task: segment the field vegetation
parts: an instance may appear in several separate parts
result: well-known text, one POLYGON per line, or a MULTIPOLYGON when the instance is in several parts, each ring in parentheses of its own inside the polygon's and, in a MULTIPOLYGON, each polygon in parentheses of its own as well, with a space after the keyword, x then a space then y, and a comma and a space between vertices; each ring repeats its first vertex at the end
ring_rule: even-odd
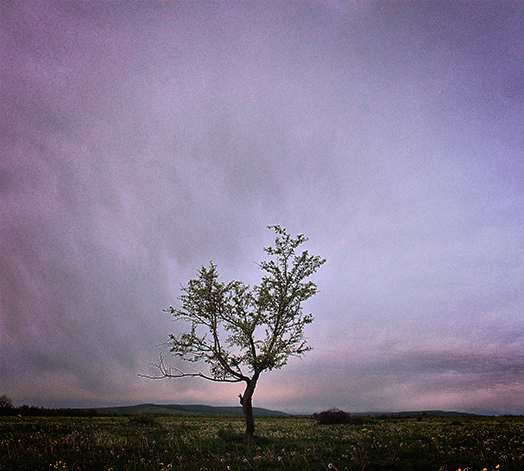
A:
POLYGON ((257 435, 254 440, 245 440, 243 418, 236 416, 170 416, 135 415, 108 417, 58 417, 12 416, 0 417, 0 470, 87 470, 106 471, 129 470, 214 470, 221 471, 244 470, 346 470, 371 471, 386 470, 419 471, 515 471, 524 469, 524 417, 438 417, 434 416, 402 417, 389 416, 365 417, 362 424, 319 425, 312 417, 257 417, 257 435))

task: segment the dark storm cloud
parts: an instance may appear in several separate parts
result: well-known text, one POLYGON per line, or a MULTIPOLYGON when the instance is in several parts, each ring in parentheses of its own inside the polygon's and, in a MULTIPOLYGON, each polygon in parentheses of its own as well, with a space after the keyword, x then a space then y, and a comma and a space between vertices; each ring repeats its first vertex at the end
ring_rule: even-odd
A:
POLYGON ((1 343, 0 388, 16 401, 48 405, 81 405, 161 401, 228 403, 237 393, 227 386, 219 391, 194 382, 152 383, 134 377, 158 357, 157 345, 179 326, 170 323, 160 309, 176 302, 179 284, 194 276, 199 265, 215 260, 223 277, 259 281, 256 265, 272 237, 263 227, 275 223, 310 236, 309 249, 329 259, 316 278, 321 291, 307 306, 317 317, 308 334, 315 350, 303 360, 265 378, 256 394, 260 405, 310 411, 328 405, 358 409, 411 408, 466 408, 473 411, 519 411, 522 355, 523 263, 522 129, 524 42, 521 32, 524 8, 517 4, 330 2, 69 2, 36 1, 1 4, 1 131, 0 204, 1 343), (476 406, 467 395, 484 391, 476 406))

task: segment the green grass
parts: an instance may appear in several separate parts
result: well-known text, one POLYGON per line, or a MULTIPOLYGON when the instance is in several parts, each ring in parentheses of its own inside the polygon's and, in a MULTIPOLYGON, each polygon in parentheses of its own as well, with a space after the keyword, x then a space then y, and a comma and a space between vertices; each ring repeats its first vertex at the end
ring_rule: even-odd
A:
POLYGON ((455 418, 443 417, 370 419, 365 426, 347 425, 318 426, 310 417, 257 417, 257 440, 251 444, 243 439, 244 424, 241 417, 193 416, 171 416, 96 417, 92 418, 28 417, 0 417, 0 470, 113 470, 220 470, 342 470, 375 471, 391 470, 414 471, 479 471, 486 470, 515 471, 524 469, 524 418, 455 418))

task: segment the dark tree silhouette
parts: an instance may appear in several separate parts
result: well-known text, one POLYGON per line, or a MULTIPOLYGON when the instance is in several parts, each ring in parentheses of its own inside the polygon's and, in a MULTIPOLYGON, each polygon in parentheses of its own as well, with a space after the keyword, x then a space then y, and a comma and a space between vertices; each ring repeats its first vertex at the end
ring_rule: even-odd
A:
POLYGON ((317 293, 317 285, 308 279, 326 261, 318 256, 309 255, 308 250, 296 254, 296 249, 307 240, 302 234, 293 239, 281 226, 267 226, 275 231, 276 235, 274 246, 263 249, 272 259, 260 263, 259 268, 265 273, 260 284, 251 288, 239 281, 232 281, 226 284, 218 280, 217 266, 211 262, 208 268, 201 266, 196 279, 192 279, 182 288, 181 308, 170 307, 164 310, 173 315, 174 319, 187 321, 190 326, 189 330, 177 336, 172 333, 167 344, 174 355, 191 362, 203 361, 209 365, 209 372, 188 373, 167 365, 162 355, 158 367, 161 376, 147 376, 156 379, 168 378, 199 377, 210 381, 229 382, 245 382, 245 390, 239 396, 245 418, 247 437, 253 437, 255 429, 252 402, 253 395, 261 373, 281 368, 287 363, 290 356, 300 356, 311 349, 304 337, 304 327, 313 321, 313 315, 302 313, 302 303, 317 293))
POLYGON ((0 409, 13 409, 14 407, 12 400, 6 395, 5 394, 0 396, 0 409))

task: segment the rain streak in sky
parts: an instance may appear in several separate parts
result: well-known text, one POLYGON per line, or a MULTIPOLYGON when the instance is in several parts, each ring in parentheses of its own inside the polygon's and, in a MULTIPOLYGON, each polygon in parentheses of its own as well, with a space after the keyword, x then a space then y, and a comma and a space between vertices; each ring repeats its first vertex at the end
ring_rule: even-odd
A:
POLYGON ((265 226, 274 223, 310 238, 306 248, 328 260, 314 277, 320 292, 303 306, 316 317, 305 333, 314 350, 278 371, 263 374, 254 397, 254 405, 289 412, 314 412, 334 406, 351 412, 441 409, 490 414, 524 414, 524 3, 516 2, 326 0, 252 1, 151 0, 142 2, 30 0, 0 3, 0 391, 19 405, 78 407, 156 403, 236 405, 243 385, 210 383, 197 379, 153 381, 136 375, 151 373, 169 333, 181 331, 162 309, 177 304, 181 285, 196 276, 198 268, 213 259, 224 282, 236 278, 252 285, 260 282, 259 263, 274 236, 265 226))

